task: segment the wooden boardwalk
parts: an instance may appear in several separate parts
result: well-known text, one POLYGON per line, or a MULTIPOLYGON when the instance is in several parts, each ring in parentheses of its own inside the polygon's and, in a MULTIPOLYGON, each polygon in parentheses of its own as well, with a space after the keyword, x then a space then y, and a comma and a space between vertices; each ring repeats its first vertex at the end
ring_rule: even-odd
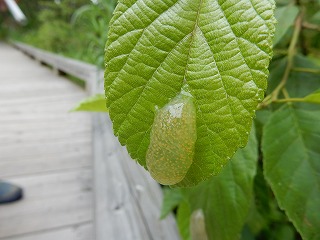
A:
POLYGON ((23 187, 25 195, 23 200, 9 205, 0 205, 0 240, 93 240, 93 208, 91 136, 91 119, 89 114, 83 113, 69 113, 68 111, 86 96, 85 91, 79 87, 63 78, 56 75, 47 67, 43 67, 35 61, 31 61, 28 57, 19 51, 0 42, 0 179, 15 183, 23 187))

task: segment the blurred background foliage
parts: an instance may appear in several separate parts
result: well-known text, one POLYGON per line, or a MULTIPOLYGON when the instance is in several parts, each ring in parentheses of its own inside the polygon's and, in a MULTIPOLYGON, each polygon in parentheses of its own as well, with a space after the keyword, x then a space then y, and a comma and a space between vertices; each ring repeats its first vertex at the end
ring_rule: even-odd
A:
POLYGON ((95 64, 101 67, 103 66, 103 51, 107 36, 108 28, 108 24, 117 1, 115 0, 98 0, 94 1, 86 0, 36 0, 30 1, 24 0, 20 0, 18 4, 28 19, 28 23, 24 26, 20 26, 14 22, 9 13, 5 12, 1 13, 0 38, 8 38, 24 42, 46 50, 51 51, 66 56, 95 64))

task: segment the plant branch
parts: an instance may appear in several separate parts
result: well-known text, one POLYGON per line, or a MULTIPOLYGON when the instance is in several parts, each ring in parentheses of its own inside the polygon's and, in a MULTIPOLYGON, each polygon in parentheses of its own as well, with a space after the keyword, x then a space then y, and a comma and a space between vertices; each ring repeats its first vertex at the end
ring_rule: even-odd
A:
POLYGON ((283 77, 281 81, 274 91, 272 93, 271 100, 274 101, 278 98, 279 93, 281 90, 285 85, 288 79, 288 78, 293 66, 294 58, 296 51, 296 46, 300 35, 302 22, 302 14, 300 14, 297 18, 295 22, 295 24, 293 36, 290 43, 288 51, 288 59, 287 64, 283 77))
POLYGON ((311 30, 320 31, 320 26, 318 25, 307 22, 303 22, 302 25, 303 28, 311 30))
POLYGON ((280 99, 273 101, 276 103, 282 103, 297 102, 305 102, 305 99, 303 98, 286 98, 284 99, 280 99))
POLYGON ((295 68, 292 68, 292 71, 299 72, 312 73, 316 74, 320 74, 320 69, 303 68, 298 68, 299 67, 295 68))

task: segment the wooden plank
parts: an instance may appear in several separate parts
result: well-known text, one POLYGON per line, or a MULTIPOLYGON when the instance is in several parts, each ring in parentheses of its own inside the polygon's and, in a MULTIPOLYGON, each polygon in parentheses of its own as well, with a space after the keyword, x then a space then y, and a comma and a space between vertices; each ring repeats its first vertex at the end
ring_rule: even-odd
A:
POLYGON ((22 236, 13 237, 7 238, 0 238, 0 240, 93 240, 93 227, 91 223, 84 223, 86 224, 75 225, 70 227, 66 227, 58 229, 54 229, 52 230, 33 233, 29 234, 25 234, 22 236))
MULTIPOLYGON (((18 99, 23 97, 27 98, 31 97, 31 98, 35 96, 34 94, 37 93, 37 97, 45 97, 49 95, 57 96, 64 96, 70 93, 74 90, 66 88, 61 87, 63 88, 47 89, 48 90, 40 89, 36 89, 28 91, 26 90, 18 90, 20 89, 9 91, 11 92, 2 92, 0 93, 2 98, 18 98, 18 99), (23 96, 22 94, 23 92, 23 96)), ((81 95, 84 96, 86 95, 81 95)))
POLYGON ((64 154, 60 155, 56 152, 51 153, 47 151, 41 155, 41 153, 37 154, 35 153, 27 155, 20 154, 20 156, 17 154, 13 154, 8 156, 3 160, 0 161, 0 175, 2 179, 5 179, 16 176, 36 174, 48 172, 63 171, 76 168, 83 167, 88 167, 92 166, 92 159, 90 150, 92 149, 85 145, 81 148, 77 149, 62 149, 64 154))
POLYGON ((67 140, 54 141, 54 140, 43 143, 27 142, 17 144, 5 145, 0 145, 1 159, 6 161, 7 157, 13 156, 17 158, 17 159, 22 158, 25 156, 44 155, 56 154, 63 155, 64 151, 68 151, 72 150, 77 151, 87 145, 90 146, 91 140, 89 139, 65 139, 67 140))
POLYGON ((32 124, 36 125, 41 123, 42 122, 47 122, 47 124, 53 124, 54 120, 56 122, 61 122, 70 123, 70 126, 76 126, 80 124, 81 123, 86 123, 87 119, 86 121, 87 116, 85 117, 80 117, 81 115, 78 113, 76 113, 79 117, 75 117, 70 113, 69 115, 66 111, 62 113, 54 113, 40 114, 36 113, 25 115, 20 114, 12 115, 6 115, 2 114, 0 120, 0 125, 11 124, 32 124))
MULTIPOLYGON (((38 113, 42 114, 47 113, 59 113, 68 115, 70 117, 74 117, 72 116, 76 114, 74 113, 70 113, 70 110, 76 106, 78 104, 76 100, 72 102, 67 102, 65 103, 61 102, 46 104, 41 104, 41 103, 33 105, 29 104, 26 104, 16 105, 13 109, 12 105, 1 108, 0 113, 1 114, 15 114, 13 115, 20 114, 25 114, 38 113)), ((1 118, 3 118, 3 116, 0 117, 1 118)))
POLYGON ((23 127, 21 127, 22 123, 22 121, 13 121, 6 123, 6 128, 1 128, 0 130, 1 134, 0 136, 4 136, 2 135, 9 133, 12 135, 19 134, 23 134, 26 132, 34 132, 37 130, 44 129, 48 129, 49 135, 51 131, 55 131, 63 129, 77 130, 81 131, 83 130, 87 130, 90 123, 89 119, 87 118, 82 118, 76 117, 78 118, 67 118, 66 121, 58 121, 56 118, 56 121, 23 121, 23 127), (83 123, 84 124, 79 124, 79 122, 83 123))
POLYGON ((22 103, 29 104, 34 104, 39 103, 39 104, 43 103, 44 104, 65 103, 70 101, 74 103, 77 103, 77 101, 81 100, 85 97, 87 97, 82 93, 77 92, 75 93, 71 93, 63 95, 63 94, 56 95, 50 96, 47 95, 41 96, 41 98, 37 95, 22 97, 24 96, 15 97, 12 99, 10 95, 10 99, 2 97, 3 99, 0 103, 0 107, 6 106, 9 104, 13 105, 13 106, 17 105, 18 106, 24 104, 22 103))
POLYGON ((92 169, 88 167, 86 168, 79 168, 65 171, 61 172, 41 173, 28 176, 15 176, 6 179, 14 184, 20 185, 25 191, 24 197, 24 201, 38 200, 53 197, 57 197, 62 196, 68 194, 76 194, 84 192, 92 191, 92 169))
POLYGON ((60 77, 52 75, 52 72, 48 72, 43 74, 39 76, 36 76, 39 79, 35 79, 35 76, 33 76, 32 75, 28 78, 24 78, 23 81, 16 79, 16 75, 4 76, 6 81, 2 81, 2 86, 0 90, 4 92, 8 91, 13 92, 11 91, 32 90, 44 89, 48 90, 48 84, 50 84, 50 89, 57 89, 55 88, 61 89, 78 90, 79 86, 76 85, 71 82, 67 81, 64 77, 60 77), (34 87, 30 89, 30 84, 33 85, 31 84, 35 83, 37 84, 32 86, 34 87), (18 85, 16 84, 19 83, 18 85))
POLYGON ((43 142, 54 144, 58 141, 62 141, 66 139, 70 140, 74 138, 79 139, 86 138, 90 139, 90 132, 86 130, 87 131, 70 131, 70 129, 69 128, 67 132, 56 131, 57 133, 52 132, 47 134, 40 133, 36 133, 34 134, 30 133, 22 135, 22 134, 14 136, 10 135, 9 136, 3 135, 0 136, 0 142, 4 142, 0 148, 1 149, 6 147, 7 146, 15 145, 16 148, 20 148, 21 144, 19 143, 25 143, 24 139, 28 137, 29 135, 30 141, 29 139, 28 144, 33 142, 34 147, 40 146, 39 145, 39 141, 43 147, 43 142))
POLYGON ((92 220, 92 196, 91 192, 83 192, 85 193, 71 194, 67 194, 35 200, 25 200, 6 206, 0 206, 1 211, 0 220, 0 237, 6 237, 50 229, 59 227, 87 222, 92 220))

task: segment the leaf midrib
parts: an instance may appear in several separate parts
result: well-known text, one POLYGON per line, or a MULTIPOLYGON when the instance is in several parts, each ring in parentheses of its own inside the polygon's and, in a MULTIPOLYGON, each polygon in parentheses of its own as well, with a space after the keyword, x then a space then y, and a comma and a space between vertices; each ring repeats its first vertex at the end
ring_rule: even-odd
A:
MULTIPOLYGON (((124 119, 119 125, 118 131, 116 131, 116 135, 118 135, 121 131, 124 125, 123 125, 127 118, 130 114, 143 95, 144 92, 154 75, 164 62, 170 54, 176 47, 176 46, 184 40, 190 35, 191 36, 189 49, 187 57, 187 61, 183 78, 183 83, 186 83, 186 77, 187 69, 189 64, 188 63, 190 59, 190 54, 192 47, 193 42, 196 29, 198 26, 199 18, 201 9, 203 2, 203 0, 199 0, 199 5, 198 10, 196 13, 196 19, 192 32, 188 34, 184 37, 178 42, 173 47, 167 54, 163 61, 160 64, 154 71, 152 75, 146 82, 143 87, 139 96, 132 107, 127 113, 123 119, 124 119)), ((144 32, 151 24, 177 4, 180 1, 177 1, 177 2, 161 14, 147 26, 143 29, 142 33, 136 43, 135 46, 138 44, 144 32)), ((114 83, 120 72, 119 72, 110 86, 111 89, 113 83, 114 83)), ((129 55, 127 60, 128 60, 132 51, 131 51, 129 55)), ((127 141, 126 139, 125 143, 126 145, 127 141)), ((141 144, 143 143, 139 143, 139 147, 141 144)), ((126 62, 124 65, 128 62, 126 60, 126 62)))

